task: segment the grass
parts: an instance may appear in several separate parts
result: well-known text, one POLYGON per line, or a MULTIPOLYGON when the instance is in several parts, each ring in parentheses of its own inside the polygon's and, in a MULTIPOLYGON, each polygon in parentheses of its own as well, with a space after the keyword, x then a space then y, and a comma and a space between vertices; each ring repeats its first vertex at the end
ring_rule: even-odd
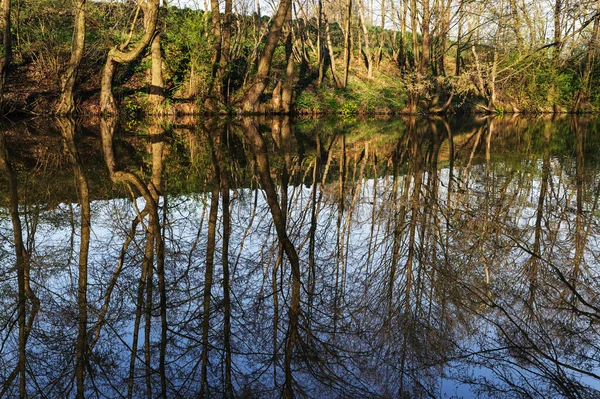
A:
POLYGON ((328 74, 321 87, 311 85, 296 96, 296 111, 301 114, 335 114, 345 116, 372 114, 393 114, 400 113, 405 106, 407 101, 406 90, 403 84, 399 84, 399 78, 397 74, 385 72, 382 65, 382 71, 375 72, 372 79, 366 78, 362 66, 357 66, 351 69, 347 89, 336 88, 328 74))

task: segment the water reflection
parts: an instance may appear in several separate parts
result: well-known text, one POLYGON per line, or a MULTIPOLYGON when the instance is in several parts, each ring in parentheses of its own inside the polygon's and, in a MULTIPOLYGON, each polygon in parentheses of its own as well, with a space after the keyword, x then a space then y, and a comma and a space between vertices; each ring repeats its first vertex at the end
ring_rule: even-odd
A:
POLYGON ((597 121, 583 118, 402 119, 379 121, 303 120, 283 118, 224 121, 151 120, 143 126, 124 129, 112 118, 79 124, 67 119, 5 126, 0 137, 1 312, 0 397, 427 397, 599 397, 599 261, 597 121))

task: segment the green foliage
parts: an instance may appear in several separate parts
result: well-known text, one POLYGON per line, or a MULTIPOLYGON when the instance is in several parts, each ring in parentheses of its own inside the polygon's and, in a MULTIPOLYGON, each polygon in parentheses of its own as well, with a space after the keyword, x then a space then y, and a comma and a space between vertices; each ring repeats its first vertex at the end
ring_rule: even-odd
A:
MULTIPOLYGON (((67 63, 70 56, 73 27, 72 2, 68 0, 33 0, 20 3, 18 18, 13 14, 12 22, 14 63, 31 66, 36 72, 37 80, 40 85, 56 85, 60 74, 67 63), (40 79, 41 74, 44 78, 40 79)), ((130 17, 135 8, 129 3, 88 2, 86 6, 86 38, 85 53, 79 75, 83 82, 87 82, 90 78, 97 77, 104 63, 108 49, 117 43, 120 38, 116 36, 114 32, 127 32, 131 23, 130 17)))
MULTIPOLYGON (((402 39, 399 32, 386 31, 376 26, 369 27, 373 53, 377 52, 380 41, 384 37, 381 61, 372 79, 366 79, 355 35, 352 66, 347 89, 336 89, 328 68, 322 87, 315 87, 317 69, 314 48, 316 44, 316 19, 294 21, 296 39, 311 39, 306 51, 309 66, 301 70, 299 63, 300 45, 309 40, 295 40, 296 73, 301 77, 297 82, 296 111, 348 115, 399 112, 406 107, 409 95, 422 110, 428 105, 442 104, 449 91, 454 93, 453 110, 480 110, 474 106, 488 103, 492 70, 499 73, 494 77, 498 114, 515 110, 541 112, 570 109, 577 93, 583 90, 582 74, 587 52, 587 42, 582 41, 571 50, 568 61, 561 58, 558 68, 552 47, 538 51, 531 46, 518 51, 513 43, 496 43, 489 39, 482 39, 477 45, 479 70, 468 50, 463 47, 463 64, 461 76, 455 77, 451 73, 456 46, 447 47, 446 70, 451 77, 426 75, 417 79, 413 67, 413 35, 407 31, 402 39), (397 55, 401 45, 409 69, 401 74, 392 54, 397 55), (479 79, 484 80, 484 89, 479 88, 479 79)), ((73 27, 72 0, 32 0, 19 2, 18 21, 13 13, 14 55, 13 64, 27 68, 33 79, 48 86, 36 91, 50 93, 58 88, 59 77, 69 58, 73 27)), ((167 97, 207 96, 210 85, 214 50, 210 13, 199 10, 183 9, 171 6, 161 9, 160 20, 167 97)), ((99 88, 99 76, 109 48, 129 40, 133 46, 143 34, 143 12, 138 12, 135 2, 94 2, 86 5, 86 47, 79 78, 88 86, 84 89, 99 88)), ((244 85, 252 80, 258 55, 265 44, 269 18, 263 15, 260 41, 257 36, 257 17, 242 13, 232 16, 232 53, 225 74, 231 100, 237 100, 244 94, 244 85)), ((150 59, 141 57, 126 68, 120 68, 116 76, 115 87, 120 99, 130 96, 124 105, 126 115, 138 115, 145 101, 134 92, 143 90, 145 74, 150 67, 150 59)), ((593 66, 586 99, 586 110, 600 110, 600 64, 593 66)), ((286 59, 284 40, 280 40, 275 52, 269 78, 272 86, 285 77, 286 59)), ((329 32, 340 77, 344 42, 343 31, 338 23, 330 22, 329 32)), ((221 110, 232 112, 235 107, 223 106, 221 110)), ((263 98, 267 102, 271 94, 268 88, 263 98)), ((435 60, 436 38, 432 36, 435 60)), ((420 41, 418 32, 414 39, 420 41)))
POLYGON ((345 102, 341 105, 341 109, 339 110, 340 114, 347 116, 354 115, 356 115, 358 111, 358 106, 356 103, 352 102, 345 102))
POLYGON ((203 92, 206 88, 206 84, 209 80, 211 71, 213 47, 211 43, 209 14, 201 11, 171 7, 167 14, 165 23, 166 27, 163 42, 164 58, 169 77, 177 92, 182 90, 185 84, 193 79, 195 84, 199 84, 198 91, 203 92))
POLYGON ((547 52, 540 53, 520 60, 509 59, 501 65, 499 69, 506 69, 505 74, 509 76, 505 79, 500 75, 501 82, 499 89, 505 97, 517 102, 522 111, 531 112, 552 112, 555 107, 562 109, 569 109, 572 104, 573 99, 580 86, 577 68, 573 68, 569 63, 559 69, 556 65, 551 53, 547 52))
POLYGON ((387 113, 396 113, 401 111, 406 103, 406 91, 403 85, 399 84, 398 80, 378 73, 374 80, 363 80, 352 76, 347 89, 333 88, 325 86, 318 88, 312 87, 299 93, 296 102, 296 110, 302 113, 314 113, 337 114, 348 116, 362 114, 387 113))
POLYGON ((19 33, 15 42, 15 61, 21 63, 33 62, 45 75, 47 79, 56 80, 63 63, 64 56, 69 52, 72 33, 72 17, 70 11, 70 1, 63 1, 38 0, 21 4, 18 24, 13 24, 13 34, 19 33))
POLYGON ((319 100, 313 91, 305 90, 298 95, 296 99, 296 110, 300 112, 320 112, 320 104, 319 100))

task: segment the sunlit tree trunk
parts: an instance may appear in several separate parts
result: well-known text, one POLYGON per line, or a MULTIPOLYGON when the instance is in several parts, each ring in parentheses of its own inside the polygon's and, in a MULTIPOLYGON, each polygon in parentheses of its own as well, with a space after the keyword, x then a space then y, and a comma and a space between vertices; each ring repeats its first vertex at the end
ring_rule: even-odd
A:
POLYGON ((107 59, 102 74, 100 101, 100 109, 103 114, 117 114, 117 108, 112 90, 113 80, 116 69, 119 64, 125 65, 138 58, 151 42, 155 36, 156 32, 158 18, 159 0, 151 0, 147 1, 141 0, 137 0, 139 7, 143 10, 145 23, 144 24, 145 30, 143 35, 135 46, 130 51, 125 51, 129 41, 118 46, 113 47, 108 53, 107 59))
POLYGON ((463 12, 462 10, 463 4, 462 0, 459 5, 459 8, 457 12, 457 37, 456 46, 455 69, 455 76, 459 76, 461 70, 460 66, 461 60, 462 41, 463 18, 463 12))
POLYGON ((244 112, 249 113, 256 112, 259 99, 267 84, 274 52, 281 35, 281 32, 291 6, 291 0, 282 0, 279 4, 276 15, 275 15, 267 37, 266 43, 260 56, 256 75, 247 90, 242 101, 241 107, 244 112))
POLYGON ((281 94, 282 109, 281 111, 286 114, 290 113, 292 106, 294 75, 294 65, 293 44, 292 40, 293 36, 292 27, 292 7, 289 7, 286 25, 287 28, 285 44, 286 60, 286 72, 281 94))
POLYGON ((407 12, 408 8, 407 3, 408 0, 401 0, 402 12, 400 22, 400 39, 398 55, 398 62, 402 76, 405 74, 407 65, 406 54, 406 34, 407 16, 407 12))
MULTIPOLYGON (((321 86, 324 76, 324 59, 322 31, 323 29, 323 5, 322 0, 318 0, 317 7, 317 50, 318 70, 318 74, 317 85, 321 86)), ((327 25, 327 22, 324 23, 327 25)))
POLYGON ((334 48, 332 42, 330 31, 329 22, 327 18, 325 18, 325 31, 327 47, 330 63, 330 67, 335 86, 341 89, 342 85, 337 75, 336 68, 336 63, 335 59, 334 48))
POLYGON ((490 75, 487 82, 488 90, 488 104, 487 106, 489 110, 495 111, 497 94, 496 89, 496 83, 498 63, 499 62, 498 57, 498 50, 495 45, 493 52, 493 57, 490 75))
POLYGON ((225 5, 223 18, 221 55, 222 61, 220 64, 220 75, 223 82, 221 92, 222 101, 226 104, 229 104, 230 89, 228 80, 226 75, 227 73, 227 69, 231 67, 230 64, 232 56, 231 53, 232 29, 232 0, 225 0, 225 5))
POLYGON ((426 74, 430 67, 430 48, 431 44, 430 27, 430 20, 431 16, 430 9, 429 0, 422 0, 422 15, 421 28, 422 42, 421 47, 420 70, 421 74, 426 74))
POLYGON ((150 45, 151 59, 151 76, 149 102, 154 106, 153 113, 157 114, 162 112, 161 107, 165 102, 163 77, 162 72, 162 63, 161 40, 160 32, 157 31, 150 45))
MULTIPOLYGON (((440 20, 438 26, 438 37, 436 38, 438 42, 436 58, 436 64, 437 74, 444 76, 446 75, 445 64, 445 59, 447 48, 447 40, 450 27, 450 20, 451 0, 443 1, 445 0, 439 0, 440 5, 438 10, 435 10, 442 15, 439 16, 440 20)), ((457 42, 457 51, 459 54, 459 47, 457 42)), ((460 42, 460 39, 456 40, 460 42)))
POLYGON ((344 76, 342 86, 344 88, 346 88, 348 83, 349 72, 351 53, 351 27, 352 5, 352 0, 346 0, 346 7, 344 41, 344 76))
POLYGON ((517 43, 517 47, 519 50, 523 50, 524 42, 521 32, 521 16, 520 18, 521 13, 518 9, 517 0, 509 0, 510 11, 512 18, 512 27, 517 43))
POLYGON ((582 82, 581 87, 576 95, 575 103, 573 108, 576 113, 586 108, 589 102, 589 98, 591 89, 590 84, 593 67, 593 63, 598 53, 600 22, 600 0, 598 0, 596 8, 596 16, 593 23, 592 33, 589 41, 584 68, 582 74, 582 82))
MULTIPOLYGON (((382 59, 385 40, 385 32, 386 10, 386 5, 385 0, 381 0, 381 23, 380 28, 381 30, 379 36, 379 47, 377 53, 375 57, 375 62, 378 69, 382 59)), ((392 14, 393 12, 393 6, 392 4, 392 14)))
POLYGON ((563 45, 562 40, 562 31, 561 20, 562 16, 563 0, 555 0, 554 11, 554 47, 553 54, 555 66, 559 65, 558 64, 563 45))
POLYGON ((300 58, 299 78, 302 79, 306 77, 309 71, 310 59, 309 48, 314 48, 312 41, 308 33, 308 28, 307 18, 306 14, 302 10, 302 18, 296 18, 296 23, 298 35, 295 40, 296 45, 298 54, 300 58))
POLYGON ((72 113, 75 108, 73 96, 73 89, 75 85, 79 66, 83 57, 83 53, 85 42, 85 33, 86 35, 85 22, 86 18, 85 14, 86 0, 74 0, 73 5, 74 25, 71 48, 71 55, 70 60, 62 77, 61 94, 56 109, 56 113, 60 115, 67 115, 72 113))
POLYGON ((411 22, 412 45, 413 49, 413 59, 415 69, 420 69, 421 63, 421 53, 419 45, 417 36, 418 24, 418 17, 417 4, 416 0, 410 0, 411 22))
POLYGON ((1 0, 0 5, 0 34, 2 34, 2 54, 0 54, 0 101, 2 100, 4 95, 7 71, 12 58, 11 22, 10 15, 11 17, 11 0, 1 0))
POLYGON ((373 73, 373 60, 371 52, 369 34, 365 19, 364 0, 359 0, 359 13, 362 31, 364 38, 364 57, 367 69, 367 78, 371 80, 373 73))
POLYGON ((222 68, 221 66, 222 62, 222 43, 223 45, 220 5, 218 0, 211 0, 211 13, 212 29, 214 44, 213 43, 214 50, 212 64, 212 72, 211 79, 212 93, 209 93, 216 98, 221 99, 222 79, 222 74, 221 76, 222 68))

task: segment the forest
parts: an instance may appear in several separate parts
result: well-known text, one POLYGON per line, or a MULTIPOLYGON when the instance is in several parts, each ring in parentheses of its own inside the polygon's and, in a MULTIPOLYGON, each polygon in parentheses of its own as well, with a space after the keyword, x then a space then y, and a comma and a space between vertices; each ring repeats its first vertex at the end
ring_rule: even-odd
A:
POLYGON ((600 375, 600 308, 598 304, 600 245, 600 131, 597 118, 573 115, 456 118, 404 116, 390 119, 308 118, 291 123, 293 118, 278 115, 258 118, 204 118, 167 125, 161 122, 120 130, 116 118, 103 118, 87 127, 75 124, 71 118, 32 118, 6 125, 0 139, 0 398, 261 398, 417 398, 496 398, 501 399, 598 398, 600 375))
POLYGON ((233 114, 353 114, 533 113, 596 112, 600 106, 599 40, 600 2, 587 0, 283 0, 276 2, 229 0, 178 4, 159 0, 92 1, 79 0, 1 0, 0 110, 2 114, 118 114, 132 116, 212 113, 233 114))
POLYGON ((400 398, 600 398, 600 119, 600 0, 0 0, 0 349, 0 398, 178 398, 400 398))

